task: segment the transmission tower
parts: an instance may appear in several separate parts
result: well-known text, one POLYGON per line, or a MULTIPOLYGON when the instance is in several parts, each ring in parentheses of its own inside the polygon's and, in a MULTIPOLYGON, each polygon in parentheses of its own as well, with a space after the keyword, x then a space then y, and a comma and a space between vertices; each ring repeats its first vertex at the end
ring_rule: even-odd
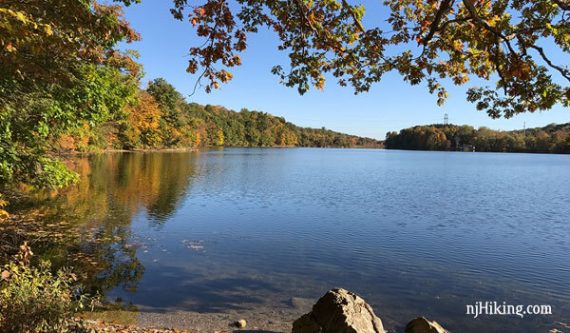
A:
POLYGON ((449 123, 449 118, 447 113, 445 113, 444 116, 444 125, 448 125, 449 123))

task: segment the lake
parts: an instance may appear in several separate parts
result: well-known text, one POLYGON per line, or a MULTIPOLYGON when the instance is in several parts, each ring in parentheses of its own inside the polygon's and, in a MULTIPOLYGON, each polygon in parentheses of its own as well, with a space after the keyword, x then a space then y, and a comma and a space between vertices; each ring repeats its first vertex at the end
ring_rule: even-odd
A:
POLYGON ((135 305, 140 311, 186 311, 209 312, 271 311, 289 313, 298 299, 314 301, 332 287, 343 287, 359 294, 371 304, 387 328, 401 330, 408 321, 420 315, 436 320, 454 332, 541 332, 570 323, 570 155, 432 152, 348 149, 235 149, 193 152, 117 153, 75 159, 73 165, 83 180, 59 196, 47 198, 35 212, 47 225, 63 223, 79 232, 73 241, 51 247, 44 245, 37 251, 62 263, 69 262, 68 254, 72 251, 85 253, 74 262, 90 275, 84 278, 106 294, 109 300, 135 305), (466 313, 466 305, 481 301, 512 304, 551 304, 553 315, 515 316, 482 316, 476 319, 466 313))

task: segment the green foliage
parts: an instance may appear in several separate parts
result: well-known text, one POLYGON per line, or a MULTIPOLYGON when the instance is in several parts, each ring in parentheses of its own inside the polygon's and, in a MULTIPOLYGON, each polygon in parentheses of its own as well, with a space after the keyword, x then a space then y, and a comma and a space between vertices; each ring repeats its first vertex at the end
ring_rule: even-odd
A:
POLYGON ((26 183, 39 187, 58 188, 68 184, 76 178, 49 153, 61 136, 72 136, 81 133, 82 145, 87 147, 92 138, 90 130, 112 120, 136 94, 139 65, 131 59, 131 54, 118 52, 114 47, 119 41, 134 41, 139 37, 123 18, 120 6, 103 5, 91 0, 61 0, 49 2, 37 0, 1 2, 0 7, 0 109, 0 187, 4 188, 17 183, 26 183))
POLYGON ((183 98, 181 94, 170 84, 166 80, 162 78, 158 78, 149 82, 148 88, 145 90, 152 96, 153 96, 160 106, 164 113, 166 118, 172 118, 168 121, 174 122, 178 119, 178 114, 177 109, 182 102, 183 104, 183 98))
POLYGON ((50 156, 50 152, 62 135, 81 133, 86 145, 94 135, 93 131, 105 123, 119 118, 125 106, 134 100, 137 89, 137 81, 113 68, 93 65, 86 65, 77 70, 76 74, 79 79, 73 88, 61 88, 56 86, 36 92, 19 95, 18 99, 0 106, 0 185, 21 182, 44 188, 57 188, 67 185, 73 181, 74 177, 61 162, 50 156))
POLYGON ((125 106, 131 103, 135 102, 135 97, 138 91, 138 79, 129 75, 125 75, 115 68, 106 66, 99 66, 90 65, 81 67, 80 83, 70 91, 73 101, 72 107, 76 107, 75 113, 71 112, 67 115, 71 126, 77 126, 86 120, 89 126, 94 127, 108 121, 112 121, 118 119, 125 106))
POLYGON ((472 126, 442 125, 417 126, 401 130, 399 133, 393 132, 387 133, 385 144, 386 148, 391 149, 434 150, 473 150, 487 152, 522 152, 545 153, 570 153, 570 124, 550 125, 544 127, 513 131, 497 131, 484 127, 475 130, 472 126))
POLYGON ((37 172, 33 174, 29 181, 29 184, 33 185, 37 188, 42 188, 53 189, 62 188, 74 183, 78 180, 78 175, 66 167, 61 161, 45 157, 41 157, 37 159, 38 164, 38 168, 37 172))
MULTIPOLYGON (((66 332, 68 324, 74 313, 83 308, 87 300, 85 296, 77 296, 74 291, 76 280, 76 276, 67 270, 60 270, 53 275, 49 262, 40 262, 39 267, 30 267, 27 256, 31 255, 31 251, 26 254, 21 252, 17 259, 5 265, 0 282, 0 331, 17 333, 40 332, 66 332)), ((29 247, 25 244, 20 248, 29 251, 29 247)))

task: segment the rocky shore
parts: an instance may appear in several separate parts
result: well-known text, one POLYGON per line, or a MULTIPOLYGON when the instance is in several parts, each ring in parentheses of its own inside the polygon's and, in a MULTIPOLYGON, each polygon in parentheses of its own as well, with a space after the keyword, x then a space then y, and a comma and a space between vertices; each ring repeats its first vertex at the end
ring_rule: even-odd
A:
MULTIPOLYGON (((313 306, 312 311, 302 316, 293 323, 292 333, 387 333, 380 318, 376 316, 371 306, 367 303, 359 296, 349 291, 340 288, 330 290, 313 306)), ((431 321, 422 317, 411 320, 406 326, 405 333, 450 333, 435 321, 431 321)))
MULTIPOLYGON (((300 303, 299 307, 309 308, 310 311, 295 320, 291 313, 264 313, 252 315, 253 320, 237 318, 232 314, 212 313, 207 314, 182 312, 162 313, 141 313, 130 319, 136 325, 120 324, 107 322, 100 320, 85 319, 78 321, 80 329, 77 333, 191 333, 209 332, 213 333, 248 332, 274 333, 281 332, 304 333, 395 333, 384 328, 382 321, 374 312, 371 306, 359 296, 344 289, 331 289, 311 307, 301 300, 293 301, 300 303), (160 323, 167 328, 156 328, 156 323, 160 323), (177 329, 180 327, 193 327, 189 330, 177 329), (220 327, 220 323, 225 323, 226 327, 220 327)), ((412 320, 405 326, 405 333, 450 333, 438 323, 419 316, 412 320)))

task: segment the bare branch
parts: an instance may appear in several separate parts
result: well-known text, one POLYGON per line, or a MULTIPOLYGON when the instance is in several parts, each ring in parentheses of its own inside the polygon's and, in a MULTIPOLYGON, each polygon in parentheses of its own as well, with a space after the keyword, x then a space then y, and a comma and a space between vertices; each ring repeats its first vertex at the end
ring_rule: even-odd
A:
POLYGON ((556 69, 566 80, 570 81, 570 71, 567 69, 554 64, 546 55, 543 48, 533 45, 529 45, 529 47, 534 49, 537 50, 540 55, 545 62, 552 68, 556 69))

